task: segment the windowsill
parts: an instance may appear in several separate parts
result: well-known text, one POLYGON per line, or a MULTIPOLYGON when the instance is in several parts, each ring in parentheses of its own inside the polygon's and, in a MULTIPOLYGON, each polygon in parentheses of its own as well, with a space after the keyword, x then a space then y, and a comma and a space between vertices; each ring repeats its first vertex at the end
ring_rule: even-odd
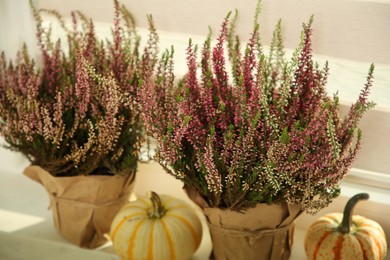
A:
MULTIPOLYGON (((1 180, 0 185, 0 223, 0 259, 20 260, 25 259, 38 259, 42 260, 49 259, 94 259, 98 260, 115 259, 120 259, 115 254, 112 247, 109 243, 103 247, 93 250, 82 249, 73 245, 62 237, 55 229, 52 220, 51 212, 48 208, 48 197, 43 187, 30 180, 15 170, 15 172, 0 171, 0 176, 1 180)), ((149 189, 153 190, 159 193, 169 194, 187 201, 190 203, 181 188, 182 184, 161 171, 155 163, 140 164, 134 193, 141 197, 149 189)), ((202 215, 203 237, 201 246, 191 259, 207 259, 211 251, 211 239, 202 215)), ((303 244, 304 230, 298 228, 295 233, 295 245, 292 254, 292 259, 304 259, 303 244)))
MULTIPOLYGON (((21 260, 26 259, 65 259, 95 259, 99 260, 118 259, 109 243, 99 249, 91 250, 81 249, 71 244, 59 235, 53 225, 51 212, 48 208, 48 197, 44 188, 25 177, 21 172, 27 164, 23 161, 11 170, 0 170, 0 177, 0 255, 1 259, 21 260)), ((144 196, 148 190, 152 190, 162 194, 169 194, 191 203, 182 190, 182 183, 163 172, 162 168, 156 163, 140 163, 134 192, 136 196, 144 196)), ((304 216, 300 217, 297 223, 291 260, 305 259, 303 244, 306 226, 320 216, 304 216)), ((209 233, 203 218, 203 238, 201 246, 191 259, 207 259, 211 251, 211 242, 209 233)), ((349 186, 347 193, 353 194, 358 191, 349 186)), ((329 206, 328 211, 338 207, 337 202, 329 206)), ((389 253, 386 259, 390 259, 389 253)))
MULTIPOLYGON (((49 238, 43 239, 39 237, 16 235, 11 234, 0 231, 0 256, 2 259, 17 260, 31 259, 48 260, 54 259, 59 260, 66 260, 70 259, 81 260, 85 259, 104 260, 117 260, 121 259, 114 253, 112 246, 108 244, 104 247, 99 249, 91 250, 79 248, 66 241, 62 241, 58 234, 53 234, 54 230, 46 230, 52 236, 49 238)), ((191 258, 191 260, 203 260, 207 259, 211 251, 211 241, 207 229, 205 229, 201 246, 191 258)), ((294 239, 295 243, 293 249, 291 257, 292 260, 296 259, 298 260, 305 259, 305 255, 302 242, 304 237, 304 230, 300 229, 296 229, 294 239)), ((47 223, 47 229, 52 228, 51 223, 47 223)))

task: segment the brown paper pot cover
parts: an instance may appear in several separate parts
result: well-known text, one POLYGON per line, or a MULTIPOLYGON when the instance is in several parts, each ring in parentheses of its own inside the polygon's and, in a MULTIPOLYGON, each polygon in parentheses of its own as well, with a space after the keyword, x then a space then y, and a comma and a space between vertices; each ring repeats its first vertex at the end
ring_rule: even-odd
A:
POLYGON ((193 190, 185 188, 188 195, 202 210, 206 218, 209 227, 213 248, 212 254, 209 259, 226 260, 236 260, 267 259, 276 260, 289 259, 293 242, 294 220, 301 214, 301 209, 299 205, 277 204, 270 204, 260 203, 254 208, 248 209, 240 213, 235 211, 228 210, 224 210, 217 208, 210 208, 206 201, 193 190))
POLYGON ((48 193, 50 198, 50 204, 53 214, 54 225, 61 235, 76 245, 87 248, 95 248, 107 242, 104 234, 109 232, 111 222, 118 211, 128 199, 133 188, 135 173, 129 174, 122 176, 117 175, 113 176, 85 176, 63 177, 55 177, 40 167, 33 165, 27 167, 24 171, 25 175, 43 185, 48 193))

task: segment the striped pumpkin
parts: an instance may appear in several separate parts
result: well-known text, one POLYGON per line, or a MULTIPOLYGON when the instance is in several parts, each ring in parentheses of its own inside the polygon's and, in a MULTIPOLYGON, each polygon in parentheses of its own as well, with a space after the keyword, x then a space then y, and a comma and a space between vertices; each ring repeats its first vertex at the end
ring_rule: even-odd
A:
POLYGON ((141 259, 158 260, 189 259, 192 254, 196 251, 200 244, 202 236, 202 228, 200 220, 197 214, 189 205, 178 199, 165 195, 160 196, 152 191, 150 198, 141 198, 126 205, 118 212, 112 223, 109 237, 117 254, 123 259, 141 259))
POLYGON ((375 221, 356 215, 352 216, 353 209, 358 201, 365 200, 369 197, 367 193, 361 193, 352 197, 348 202, 344 210, 344 214, 338 213, 332 213, 320 218, 309 227, 306 234, 304 243, 307 259, 314 260, 326 259, 333 260, 345 259, 358 260, 380 260, 384 259, 387 250, 386 239, 384 232, 380 225, 375 221))

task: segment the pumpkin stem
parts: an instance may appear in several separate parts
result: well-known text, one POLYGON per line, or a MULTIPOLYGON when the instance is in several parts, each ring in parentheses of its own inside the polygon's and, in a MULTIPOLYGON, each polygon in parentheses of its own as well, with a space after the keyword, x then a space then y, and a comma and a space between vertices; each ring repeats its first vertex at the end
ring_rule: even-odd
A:
POLYGON ((342 222, 340 224, 337 228, 337 231, 343 234, 351 233, 350 232, 350 226, 351 228, 353 210, 357 203, 361 200, 366 200, 369 198, 369 194, 365 193, 359 193, 350 198, 346 205, 344 210, 342 222))
POLYGON ((149 216, 154 219, 158 219, 165 215, 166 211, 162 205, 161 200, 158 194, 152 191, 151 190, 149 197, 152 203, 152 208, 150 212, 149 211, 149 216))

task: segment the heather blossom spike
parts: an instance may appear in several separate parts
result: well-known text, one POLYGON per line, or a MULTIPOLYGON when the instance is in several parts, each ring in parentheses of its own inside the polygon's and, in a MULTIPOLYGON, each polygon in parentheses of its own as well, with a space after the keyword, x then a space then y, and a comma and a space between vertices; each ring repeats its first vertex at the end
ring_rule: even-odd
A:
MULTIPOLYGON (((144 66, 146 58, 141 57, 140 48, 140 40, 135 29, 134 20, 129 11, 116 0, 114 0, 114 25, 112 37, 103 41, 96 36, 93 21, 79 11, 71 12, 72 21, 70 27, 56 10, 37 10, 31 1, 32 10, 35 18, 37 40, 42 56, 42 66, 38 67, 28 55, 26 47, 22 49, 14 62, 8 61, 2 52, 0 59, 0 133, 10 149, 21 152, 29 158, 32 164, 39 165, 55 176, 70 176, 106 173, 111 174, 118 174, 128 169, 135 170, 139 151, 144 138, 139 102, 139 83, 142 75, 150 74, 150 66, 144 66), (67 49, 59 39, 52 39, 51 28, 43 27, 42 12, 55 16, 67 37, 67 49)), ((152 60, 156 54, 158 37, 151 18, 149 45, 144 48, 145 56, 152 60)))
POLYGON ((285 58, 281 34, 281 21, 276 25, 269 53, 264 52, 260 40, 257 21, 248 43, 242 48, 240 40, 234 34, 234 27, 237 20, 237 14, 232 19, 228 16, 224 21, 214 47, 209 34, 203 46, 199 63, 196 50, 190 41, 187 51, 187 62, 188 72, 183 80, 171 81, 172 54, 167 51, 155 64, 155 74, 144 74, 141 95, 142 112, 147 130, 157 143, 156 160, 171 174, 183 181, 186 186, 195 190, 213 207, 239 210, 254 206, 258 203, 283 202, 300 204, 303 210, 313 213, 326 206, 338 195, 340 183, 347 173, 361 145, 361 134, 357 127, 362 115, 374 105, 367 98, 372 82, 373 67, 370 68, 367 84, 345 118, 340 118, 338 111, 339 101, 337 95, 332 98, 327 95, 325 87, 329 70, 327 63, 322 69, 313 61, 312 48, 312 28, 313 18, 303 25, 301 42, 291 59, 285 58), (230 74, 226 67, 230 63, 232 67, 230 74))

